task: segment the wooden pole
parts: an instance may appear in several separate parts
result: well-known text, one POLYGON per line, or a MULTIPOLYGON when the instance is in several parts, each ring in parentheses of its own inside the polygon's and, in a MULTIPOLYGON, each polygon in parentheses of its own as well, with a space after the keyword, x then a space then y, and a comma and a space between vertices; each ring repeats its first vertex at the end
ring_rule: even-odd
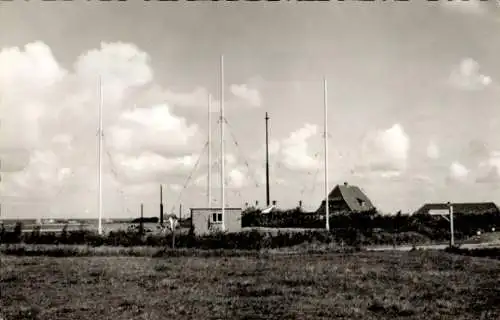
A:
POLYGON ((141 219, 140 217, 139 233, 142 235, 144 233, 143 218, 143 203, 141 203, 140 208, 140 213, 141 219))
POLYGON ((161 183, 160 185, 160 225, 163 226, 164 224, 164 215, 163 198, 163 189, 161 183))

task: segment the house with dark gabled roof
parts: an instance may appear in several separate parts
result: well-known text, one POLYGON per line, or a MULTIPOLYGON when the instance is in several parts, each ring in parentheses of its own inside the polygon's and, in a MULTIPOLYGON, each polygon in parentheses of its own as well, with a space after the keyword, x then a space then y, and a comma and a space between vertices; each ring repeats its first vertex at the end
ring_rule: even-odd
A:
MULTIPOLYGON (((494 202, 484 202, 480 203, 452 203, 453 209, 453 214, 474 214, 478 215, 487 214, 500 214, 500 210, 494 202)), ((414 212, 414 214, 428 214, 435 210, 448 210, 448 203, 430 203, 422 206, 421 208, 414 212)))
MULTIPOLYGON (((374 205, 364 192, 358 187, 345 182, 344 184, 335 186, 328 196, 329 208, 329 212, 333 214, 336 212, 364 212, 376 210, 374 205)), ((325 215, 325 200, 323 200, 316 213, 321 215, 325 215)))

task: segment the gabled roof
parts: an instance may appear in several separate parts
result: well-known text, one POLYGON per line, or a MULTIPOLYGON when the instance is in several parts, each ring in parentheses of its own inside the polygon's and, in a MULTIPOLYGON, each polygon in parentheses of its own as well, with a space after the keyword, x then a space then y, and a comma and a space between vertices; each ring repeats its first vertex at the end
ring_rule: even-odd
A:
MULTIPOLYGON (((349 210, 361 212, 375 209, 374 205, 368 197, 363 192, 360 188, 354 185, 348 185, 346 182, 342 185, 336 185, 330 193, 328 197, 329 202, 341 201, 345 201, 349 209, 349 210)), ((324 200, 318 210, 324 210, 324 200)))
MULTIPOLYGON (((454 213, 469 214, 500 213, 500 212, 497 206, 494 202, 484 202, 480 203, 452 203, 454 213)), ((427 214, 431 210, 444 210, 448 209, 448 204, 444 203, 430 203, 426 204, 416 211, 414 214, 427 214)))
MULTIPOLYGON (((345 185, 338 185, 334 188, 338 188, 344 200, 347 204, 351 211, 364 211, 374 209, 374 207, 370 199, 363 193, 359 187, 353 185, 349 185, 343 184, 345 185), (364 205, 361 204, 364 203, 364 205)), ((329 200, 336 197, 333 195, 334 191, 333 189, 329 196, 329 200)))

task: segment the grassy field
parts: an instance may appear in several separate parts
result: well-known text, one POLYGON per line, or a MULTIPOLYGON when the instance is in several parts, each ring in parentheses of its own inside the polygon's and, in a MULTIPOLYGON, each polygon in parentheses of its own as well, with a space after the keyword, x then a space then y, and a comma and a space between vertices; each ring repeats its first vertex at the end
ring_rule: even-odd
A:
POLYGON ((442 252, 429 252, 402 253, 392 252, 377 253, 294 255, 274 255, 263 257, 219 257, 209 258, 187 257, 172 258, 94 257, 66 258, 1 256, 0 281, 0 312, 4 319, 242 319, 329 319, 336 318, 359 319, 500 319, 500 262, 492 259, 457 256, 442 252))

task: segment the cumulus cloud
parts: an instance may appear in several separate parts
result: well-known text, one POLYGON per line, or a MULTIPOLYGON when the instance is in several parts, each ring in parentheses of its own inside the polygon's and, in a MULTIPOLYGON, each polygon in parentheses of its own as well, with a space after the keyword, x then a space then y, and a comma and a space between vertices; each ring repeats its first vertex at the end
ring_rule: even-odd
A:
POLYGON ((467 179, 469 175, 470 170, 462 164, 456 161, 451 164, 449 168, 448 179, 450 181, 465 182, 467 179))
POLYGON ((60 67, 54 57, 49 47, 40 42, 34 42, 22 48, 6 48, 0 52, 0 117, 1 121, 0 148, 33 149, 39 142, 40 120, 47 115, 49 106, 40 100, 50 100, 67 71, 60 67))
POLYGON ((464 90, 478 90, 483 88, 491 84, 492 80, 490 76, 486 75, 481 72, 479 63, 471 58, 464 58, 452 71, 450 78, 450 83, 454 86, 464 90))
MULTIPOLYGON (((251 173, 244 167, 240 165, 235 164, 231 165, 227 164, 225 171, 225 187, 228 188, 237 189, 246 187, 250 185, 250 180, 249 176, 251 173)), ((208 184, 208 174, 204 173, 199 175, 195 180, 194 184, 199 187, 203 188, 207 188, 208 184)), ((216 189, 220 188, 220 172, 216 172, 216 174, 212 174, 212 188, 216 189)))
MULTIPOLYGON (((208 91, 202 87, 186 94, 165 88, 154 82, 154 74, 151 68, 149 55, 132 44, 118 42, 114 43, 102 43, 100 47, 81 54, 76 60, 71 70, 67 70, 60 65, 47 45, 41 42, 34 42, 21 47, 3 48, 0 52, 0 152, 2 163, 1 171, 11 171, 2 177, 2 190, 30 201, 35 197, 52 197, 62 188, 77 195, 92 186, 96 188, 96 150, 98 119, 98 79, 101 78, 104 105, 103 113, 105 160, 104 171, 105 176, 114 176, 110 169, 115 169, 127 183, 143 184, 147 181, 165 179, 166 175, 184 174, 193 164, 192 154, 203 147, 198 127, 175 113, 174 108, 197 104, 206 106, 208 91)), ((96 206, 91 204, 91 211, 95 214, 96 206)), ((120 179, 111 178, 111 185, 116 185, 114 181, 120 179)), ((78 201, 85 201, 83 196, 78 201)))
POLYGON ((410 148, 410 139, 400 124, 395 124, 388 129, 372 132, 366 136, 362 143, 360 164, 355 169, 356 173, 361 175, 370 174, 376 174, 388 178, 400 175, 406 169, 409 150, 410 148))
POLYGON ((440 151, 438 146, 434 141, 430 141, 427 147, 426 151, 427 157, 431 159, 435 159, 439 158, 440 154, 440 151))
POLYGON ((57 190, 60 182, 70 175, 70 170, 61 165, 56 154, 49 150, 39 151, 37 150, 32 153, 28 164, 21 171, 7 173, 2 183, 7 193, 14 196, 28 194, 30 197, 39 198, 51 196, 57 190))
POLYGON ((195 155, 191 155, 187 156, 166 158, 152 152, 145 152, 138 156, 129 156, 122 154, 117 155, 114 160, 116 163, 118 168, 121 169, 125 177, 130 181, 127 182, 140 183, 151 181, 156 181, 160 182, 167 179, 168 176, 174 174, 180 174, 184 175, 194 168, 197 159, 195 155))
POLYGON ((500 183, 500 152, 494 150, 489 156, 487 160, 480 163, 478 169, 478 173, 476 178, 476 182, 481 183, 500 183))
POLYGON ((30 90, 30 94, 38 94, 43 93, 59 82, 66 74, 66 70, 60 67, 54 57, 50 48, 45 44, 41 42, 36 42, 25 45, 23 49, 17 47, 7 48, 3 49, 0 53, 0 84, 5 93, 10 91, 10 95, 25 95, 26 90, 30 90))
POLYGON ((128 111, 123 112, 114 126, 109 129, 110 145, 121 153, 134 154, 142 150, 148 150, 153 151, 159 154, 170 156, 177 153, 191 153, 193 150, 190 144, 197 137, 198 131, 197 125, 189 125, 185 119, 173 115, 170 109, 167 105, 156 105, 149 108, 138 108, 128 111))
MULTIPOLYGON (((208 97, 209 93, 207 89, 200 87, 198 87, 190 92, 183 92, 171 90, 167 90, 159 94, 165 101, 172 104, 176 106, 187 107, 191 107, 206 108, 208 103, 208 97)), ((211 102, 214 107, 218 105, 220 102, 212 98, 211 102)))
POLYGON ((103 89, 106 94, 106 100, 110 105, 124 100, 126 91, 142 86, 151 82, 153 78, 153 72, 149 64, 149 58, 148 54, 140 50, 133 44, 117 42, 118 43, 101 43, 100 49, 93 49, 84 54, 79 57, 74 66, 75 72, 78 76, 78 80, 88 88, 95 88, 96 81, 99 76, 102 78, 103 89))
POLYGON ((286 168, 293 171, 306 171, 317 168, 320 164, 318 159, 310 152, 309 144, 312 139, 318 135, 318 129, 316 125, 306 123, 304 126, 290 133, 288 137, 280 141, 275 140, 270 142, 269 149, 269 153, 280 163, 286 168))
POLYGON ((230 181, 230 185, 236 188, 240 188, 246 185, 247 181, 247 176, 243 171, 243 170, 237 168, 233 168, 235 169, 230 170, 229 175, 230 181))
POLYGON ((241 99, 248 104, 253 107, 260 107, 261 103, 261 97, 260 92, 256 89, 251 88, 249 87, 245 84, 234 84, 230 86, 230 90, 233 95, 240 99, 241 99))
POLYGON ((292 170, 308 170, 316 168, 319 166, 319 161, 310 154, 308 145, 310 139, 317 135, 318 130, 316 125, 306 124, 304 126, 296 131, 291 133, 288 138, 284 140, 281 146, 282 161, 286 167, 292 170))
MULTIPOLYGON (((302 127, 292 132, 285 138, 280 140, 276 139, 269 141, 269 151, 271 166, 275 163, 284 168, 293 172, 303 172, 312 170, 318 168, 321 164, 319 160, 311 150, 310 145, 313 141, 315 137, 318 137, 318 126, 307 123, 302 127)), ((265 155, 265 144, 253 154, 253 160, 258 163, 262 163, 262 160, 265 155)))

